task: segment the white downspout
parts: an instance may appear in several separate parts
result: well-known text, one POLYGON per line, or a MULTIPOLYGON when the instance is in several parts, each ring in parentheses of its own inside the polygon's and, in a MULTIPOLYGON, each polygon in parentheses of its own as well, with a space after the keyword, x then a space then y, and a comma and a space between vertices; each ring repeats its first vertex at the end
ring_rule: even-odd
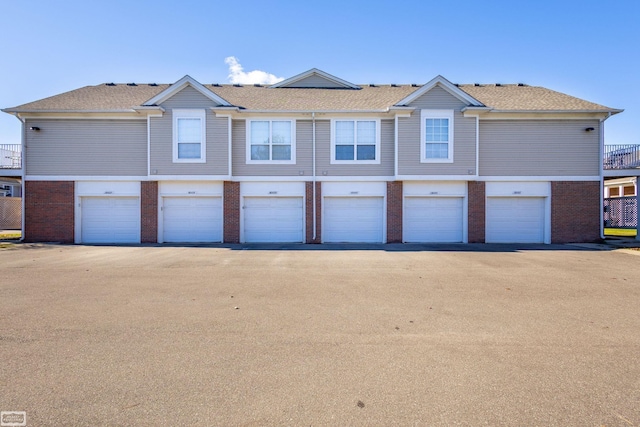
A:
POLYGON ((599 187, 600 207, 600 237, 603 241, 605 237, 604 234, 604 171, 603 161, 604 159, 604 121, 611 116, 610 111, 605 119, 600 119, 599 134, 599 144, 600 148, 599 157, 599 167, 600 183, 599 187))
POLYGON ((398 115, 396 114, 394 120, 395 118, 394 127, 394 180, 397 180, 399 164, 398 155, 399 150, 398 147, 398 115))
POLYGON ((21 200, 21 236, 19 240, 21 242, 23 242, 25 238, 25 219, 26 217, 25 212, 26 180, 25 182, 26 170, 26 120, 21 119, 18 112, 14 115, 21 123, 21 157, 21 167, 22 171, 21 180, 22 189, 21 200))
POLYGON ((230 114, 228 117, 228 171, 229 181, 233 180, 232 179, 232 124, 232 118, 230 114))
POLYGON ((312 112, 312 184, 313 204, 312 208, 313 216, 313 236, 312 240, 315 242, 317 235, 316 205, 316 133, 315 112, 312 112))

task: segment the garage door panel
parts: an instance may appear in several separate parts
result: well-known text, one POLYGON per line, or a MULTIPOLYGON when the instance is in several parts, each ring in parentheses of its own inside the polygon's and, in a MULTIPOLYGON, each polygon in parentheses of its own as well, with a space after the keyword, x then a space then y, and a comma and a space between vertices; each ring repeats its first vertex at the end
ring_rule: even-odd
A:
POLYGON ((222 199, 218 197, 163 197, 163 242, 200 243, 222 242, 222 199))
POLYGON ((404 222, 403 226, 405 242, 463 242, 463 197, 406 197, 404 203, 404 222))
POLYGON ((245 197, 243 206, 244 222, 244 241, 257 243, 280 242, 303 242, 304 220, 303 197, 245 197))
POLYGON ((135 197, 83 197, 81 201, 81 239, 83 243, 140 243, 140 215, 139 198, 135 197))
POLYGON ((491 197, 487 199, 486 213, 486 242, 491 243, 544 243, 545 208, 545 199, 541 197, 491 197))
POLYGON ((375 243, 383 242, 383 229, 384 197, 324 197, 323 242, 352 242, 375 243))

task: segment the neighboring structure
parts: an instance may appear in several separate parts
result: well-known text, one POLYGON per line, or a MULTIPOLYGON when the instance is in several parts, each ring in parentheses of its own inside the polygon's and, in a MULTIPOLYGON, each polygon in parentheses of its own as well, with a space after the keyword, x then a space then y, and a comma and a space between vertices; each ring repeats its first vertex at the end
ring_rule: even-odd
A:
POLYGON ((630 197, 635 197, 637 194, 637 177, 624 177, 622 178, 613 179, 604 181, 604 198, 630 197))
POLYGON ((22 227, 22 187, 21 183, 22 169, 22 144, 0 144, 0 230, 20 230, 22 227))
POLYGON ((614 229, 638 229, 638 197, 637 186, 638 176, 610 179, 604 181, 604 224, 605 228, 614 229))
POLYGON ((616 110, 539 87, 523 85, 454 85, 439 75, 424 85, 356 85, 314 68, 272 86, 204 85, 187 76, 172 85, 140 84, 106 84, 90 86, 2 111, 18 116, 24 126, 25 240, 88 243, 186 242, 563 242, 594 241, 600 237, 602 221, 601 202, 603 123, 616 110))

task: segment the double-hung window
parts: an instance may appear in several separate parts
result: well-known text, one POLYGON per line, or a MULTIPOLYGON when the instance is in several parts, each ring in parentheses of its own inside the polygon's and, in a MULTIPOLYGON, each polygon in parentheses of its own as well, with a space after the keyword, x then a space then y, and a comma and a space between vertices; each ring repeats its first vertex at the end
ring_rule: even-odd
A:
POLYGON ((362 164, 380 164, 380 121, 375 119, 361 120, 348 120, 336 119, 331 122, 332 126, 331 133, 331 164, 347 163, 362 164))
POLYGON ((206 123, 205 110, 179 109, 174 109, 172 113, 173 115, 173 161, 177 163, 181 162, 190 163, 202 163, 206 161, 206 123))
POLYGON ((453 162, 453 129, 454 119, 453 110, 421 110, 421 162, 426 163, 449 163, 453 162))
POLYGON ((295 163, 295 125, 293 120, 247 120, 247 163, 295 163))

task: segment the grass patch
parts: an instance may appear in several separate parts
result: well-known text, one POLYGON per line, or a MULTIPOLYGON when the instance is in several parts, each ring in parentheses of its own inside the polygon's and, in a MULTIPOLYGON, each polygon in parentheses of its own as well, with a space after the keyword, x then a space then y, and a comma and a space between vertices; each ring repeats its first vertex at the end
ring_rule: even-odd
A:
POLYGON ((20 239, 21 237, 21 232, 17 231, 19 232, 10 232, 0 233, 0 240, 13 240, 20 239))
POLYGON ((636 229, 623 229, 605 228, 604 231, 605 236, 609 236, 630 237, 636 237, 637 231, 636 229))

